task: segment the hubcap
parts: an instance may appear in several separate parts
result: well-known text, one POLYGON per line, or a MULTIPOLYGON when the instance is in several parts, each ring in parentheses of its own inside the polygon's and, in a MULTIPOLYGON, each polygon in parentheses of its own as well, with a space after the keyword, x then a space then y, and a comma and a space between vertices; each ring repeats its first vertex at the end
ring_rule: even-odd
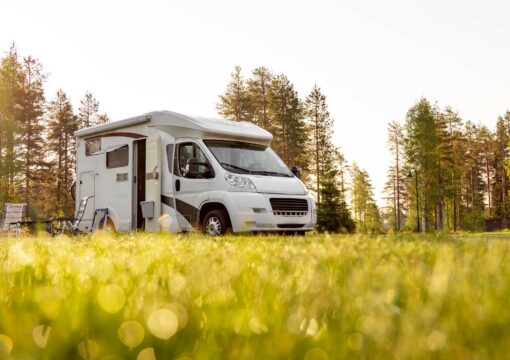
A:
POLYGON ((221 235, 221 223, 219 219, 217 217, 213 216, 208 219, 206 226, 206 234, 209 235, 218 236, 216 235, 221 235))

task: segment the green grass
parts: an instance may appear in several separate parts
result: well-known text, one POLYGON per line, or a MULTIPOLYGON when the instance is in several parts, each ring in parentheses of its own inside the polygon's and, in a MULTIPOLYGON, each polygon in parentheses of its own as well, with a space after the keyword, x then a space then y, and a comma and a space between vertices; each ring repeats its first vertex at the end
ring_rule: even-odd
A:
POLYGON ((112 236, 105 234, 91 237, 0 239, 0 358, 47 359, 170 359, 478 359, 508 359, 510 355, 510 238, 509 234, 457 235, 399 235, 385 237, 341 236, 308 236, 304 238, 236 236, 219 239, 204 238, 197 235, 159 235, 137 234, 112 236))

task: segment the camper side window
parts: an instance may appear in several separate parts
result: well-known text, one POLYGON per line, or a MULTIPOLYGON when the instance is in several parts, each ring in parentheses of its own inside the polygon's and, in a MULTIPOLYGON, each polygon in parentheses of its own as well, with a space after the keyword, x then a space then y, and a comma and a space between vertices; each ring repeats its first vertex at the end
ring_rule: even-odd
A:
POLYGON ((129 156, 128 145, 124 145, 124 146, 108 152, 106 154, 106 167, 110 169, 113 168, 123 167, 128 165, 129 161, 129 156))
POLYGON ((100 151, 101 149, 101 138, 97 138, 93 139, 90 139, 85 141, 85 152, 86 156, 90 156, 94 155, 100 151))

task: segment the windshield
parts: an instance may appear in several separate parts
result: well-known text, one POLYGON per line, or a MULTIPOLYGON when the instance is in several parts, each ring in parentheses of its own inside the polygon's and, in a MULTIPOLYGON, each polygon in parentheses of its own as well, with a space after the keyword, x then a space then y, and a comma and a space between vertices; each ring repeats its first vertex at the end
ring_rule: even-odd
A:
POLYGON ((244 173, 257 174, 271 176, 280 176, 291 177, 293 176, 286 165, 270 147, 256 144, 246 143, 233 141, 213 140, 205 140, 204 142, 208 147, 218 161, 226 170, 237 173, 244 173))

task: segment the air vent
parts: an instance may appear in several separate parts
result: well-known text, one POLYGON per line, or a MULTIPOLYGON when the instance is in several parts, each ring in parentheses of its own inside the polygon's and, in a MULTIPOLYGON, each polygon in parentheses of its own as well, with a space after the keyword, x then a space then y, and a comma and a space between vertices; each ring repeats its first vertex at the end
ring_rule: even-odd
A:
POLYGON ((305 199, 283 198, 270 198, 270 201, 274 215, 283 216, 306 216, 308 212, 308 201, 305 199))
POLYGON ((277 224, 278 228, 289 229, 293 229, 300 228, 304 227, 304 224, 277 224))

